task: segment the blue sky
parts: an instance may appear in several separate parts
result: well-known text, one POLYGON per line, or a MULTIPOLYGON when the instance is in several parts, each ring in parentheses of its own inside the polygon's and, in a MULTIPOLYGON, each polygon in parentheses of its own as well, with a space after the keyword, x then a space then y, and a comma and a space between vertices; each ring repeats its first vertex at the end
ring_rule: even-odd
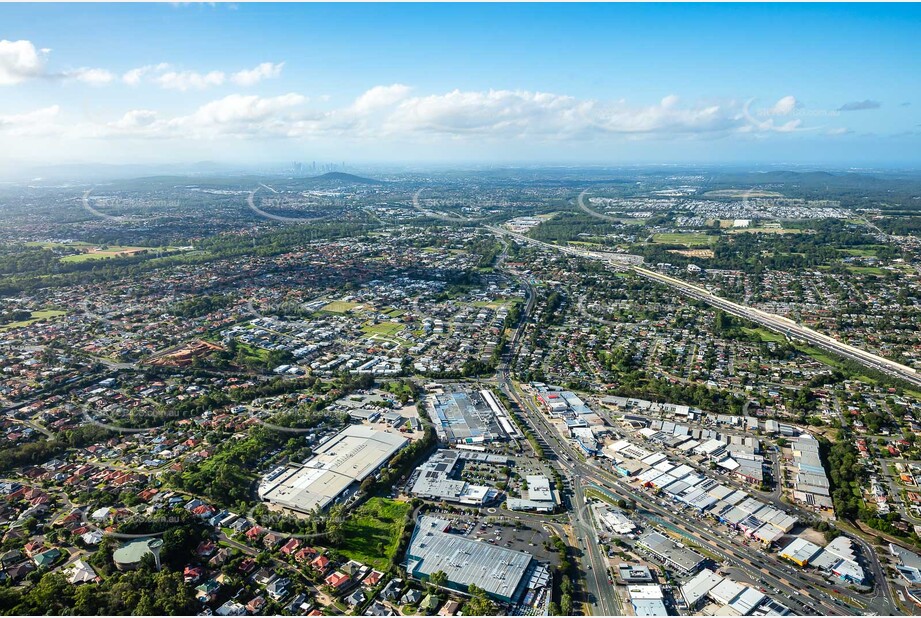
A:
POLYGON ((432 4, 4 5, 0 8, 0 160, 47 162, 121 162, 335 160, 360 162, 601 163, 727 163, 921 166, 921 36, 921 7, 914 5, 771 5, 432 4))

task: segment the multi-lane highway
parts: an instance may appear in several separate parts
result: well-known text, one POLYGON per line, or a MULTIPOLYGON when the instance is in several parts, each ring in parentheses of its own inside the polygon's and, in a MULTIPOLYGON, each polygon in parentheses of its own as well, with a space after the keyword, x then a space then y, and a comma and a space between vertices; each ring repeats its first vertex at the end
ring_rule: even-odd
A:
POLYGON ((567 254, 608 263, 619 270, 630 270, 641 276, 669 286, 690 297, 706 302, 731 314, 744 318, 789 337, 796 338, 862 364, 891 376, 899 378, 917 386, 921 386, 921 375, 915 369, 842 342, 797 323, 788 318, 743 305, 715 295, 701 287, 629 262, 623 255, 591 251, 561 246, 536 240, 498 227, 490 226, 487 228, 497 234, 508 236, 524 242, 567 254))

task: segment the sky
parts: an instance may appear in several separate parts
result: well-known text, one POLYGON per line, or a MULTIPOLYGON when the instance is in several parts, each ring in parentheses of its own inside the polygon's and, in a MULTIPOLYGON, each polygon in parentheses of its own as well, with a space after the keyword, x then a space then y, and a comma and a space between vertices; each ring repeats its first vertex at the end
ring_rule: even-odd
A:
POLYGON ((751 164, 921 168, 921 5, 850 4, 206 4, 0 4, 0 165, 83 163, 179 163, 200 161, 251 164, 285 161, 344 161, 354 164, 751 164))

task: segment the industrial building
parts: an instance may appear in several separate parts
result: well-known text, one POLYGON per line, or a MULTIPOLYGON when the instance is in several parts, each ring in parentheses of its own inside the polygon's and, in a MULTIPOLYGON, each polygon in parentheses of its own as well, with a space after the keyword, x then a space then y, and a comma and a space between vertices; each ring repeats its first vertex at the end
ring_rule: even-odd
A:
POLYGON ((660 586, 655 584, 647 584, 643 585, 631 585, 627 588, 633 610, 634 616, 669 616, 668 612, 664 602, 664 597, 663 592, 660 586))
POLYGON ((527 487, 527 498, 509 498, 507 501, 507 508, 511 510, 543 512, 547 513, 552 512, 556 509, 558 502, 557 497, 551 487, 549 478, 542 475, 530 475, 526 477, 527 487))
POLYGON ((407 573, 412 577, 424 580, 436 572, 441 571, 447 575, 446 587, 464 593, 471 584, 485 590, 488 595, 499 601, 512 604, 517 603, 530 591, 538 590, 550 585, 550 572, 529 554, 473 540, 461 535, 451 534, 449 522, 429 516, 422 516, 418 522, 406 553, 405 564, 407 573))
POLYGON ((913 552, 892 543, 890 543, 889 548, 890 554, 895 557, 898 563, 896 569, 904 580, 911 586, 918 587, 921 583, 921 556, 913 552))
POLYGON ((625 583, 651 583, 655 580, 649 568, 643 565, 632 565, 628 563, 620 563, 618 566, 618 575, 621 581, 625 583))
POLYGON ((833 511, 833 504, 830 494, 830 485, 819 454, 819 442, 809 434, 803 434, 791 445, 793 454, 793 464, 795 471, 793 496, 796 501, 815 509, 833 511))
POLYGON ((619 535, 626 535, 634 532, 637 528, 636 524, 631 521, 623 511, 617 508, 611 507, 603 503, 595 503, 593 506, 595 513, 596 520, 606 529, 612 533, 619 535))
POLYGON ((797 537, 792 542, 779 552, 779 556, 784 559, 788 560, 801 567, 806 567, 809 563, 810 559, 820 551, 821 547, 801 537, 797 537))
POLYGON ((317 448, 313 457, 301 466, 290 466, 276 469, 263 478, 258 490, 260 498, 273 508, 299 515, 309 514, 315 509, 322 510, 338 499, 355 491, 363 480, 376 472, 409 442, 406 438, 398 434, 374 430, 364 425, 351 425, 317 448))
POLYGON ((859 565, 852 540, 845 536, 838 536, 824 548, 800 537, 793 540, 789 545, 779 552, 779 556, 792 562, 801 567, 811 566, 836 576, 843 582, 861 585, 865 582, 866 577, 863 568, 859 565))
POLYGON ((848 536, 838 536, 816 555, 812 557, 811 562, 812 566, 830 573, 839 578, 842 582, 860 585, 865 583, 866 577, 864 569, 858 564, 854 543, 848 536))
POLYGON ((480 444, 504 440, 517 435, 517 430, 512 424, 506 411, 495 399, 492 393, 486 390, 468 392, 458 392, 428 395, 428 405, 438 438, 447 445, 464 444, 480 444))
POLYGON ((741 584, 729 578, 715 573, 709 569, 703 569, 697 575, 681 586, 681 593, 689 610, 694 613, 706 601, 712 601, 721 607, 715 615, 751 615, 756 613, 756 608, 763 607, 758 613, 766 615, 779 615, 787 612, 787 608, 773 602, 764 594, 755 588, 741 584))
MULTIPOLYGON (((712 478, 708 478, 687 464, 679 465, 662 452, 653 452, 622 439, 604 447, 603 454, 613 460, 616 471, 676 502, 692 507, 726 525, 736 529, 768 546, 777 542, 798 523, 795 517, 752 497, 744 491, 732 489, 712 478)), ((705 443, 707 451, 716 452, 717 442, 705 443)), ((662 433, 646 429, 639 431, 653 436, 662 433)))
POLYGON ((465 481, 454 478, 458 462, 464 457, 460 451, 444 449, 440 449, 433 454, 417 471, 411 486, 411 493, 416 496, 427 499, 470 505, 480 506, 491 501, 498 495, 498 491, 490 487, 471 484, 465 481))
POLYGON ((703 565, 705 558, 696 552, 678 544, 656 531, 645 535, 639 539, 638 545, 662 563, 684 575, 694 574, 703 565))

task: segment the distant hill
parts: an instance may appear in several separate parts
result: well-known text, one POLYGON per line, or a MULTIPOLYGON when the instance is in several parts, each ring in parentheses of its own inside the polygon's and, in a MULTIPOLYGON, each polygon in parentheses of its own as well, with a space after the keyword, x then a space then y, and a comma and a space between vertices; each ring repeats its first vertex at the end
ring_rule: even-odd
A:
POLYGON ((366 184, 383 184, 382 181, 377 180, 341 172, 330 172, 319 176, 307 178, 306 180, 318 182, 329 183, 366 184))

